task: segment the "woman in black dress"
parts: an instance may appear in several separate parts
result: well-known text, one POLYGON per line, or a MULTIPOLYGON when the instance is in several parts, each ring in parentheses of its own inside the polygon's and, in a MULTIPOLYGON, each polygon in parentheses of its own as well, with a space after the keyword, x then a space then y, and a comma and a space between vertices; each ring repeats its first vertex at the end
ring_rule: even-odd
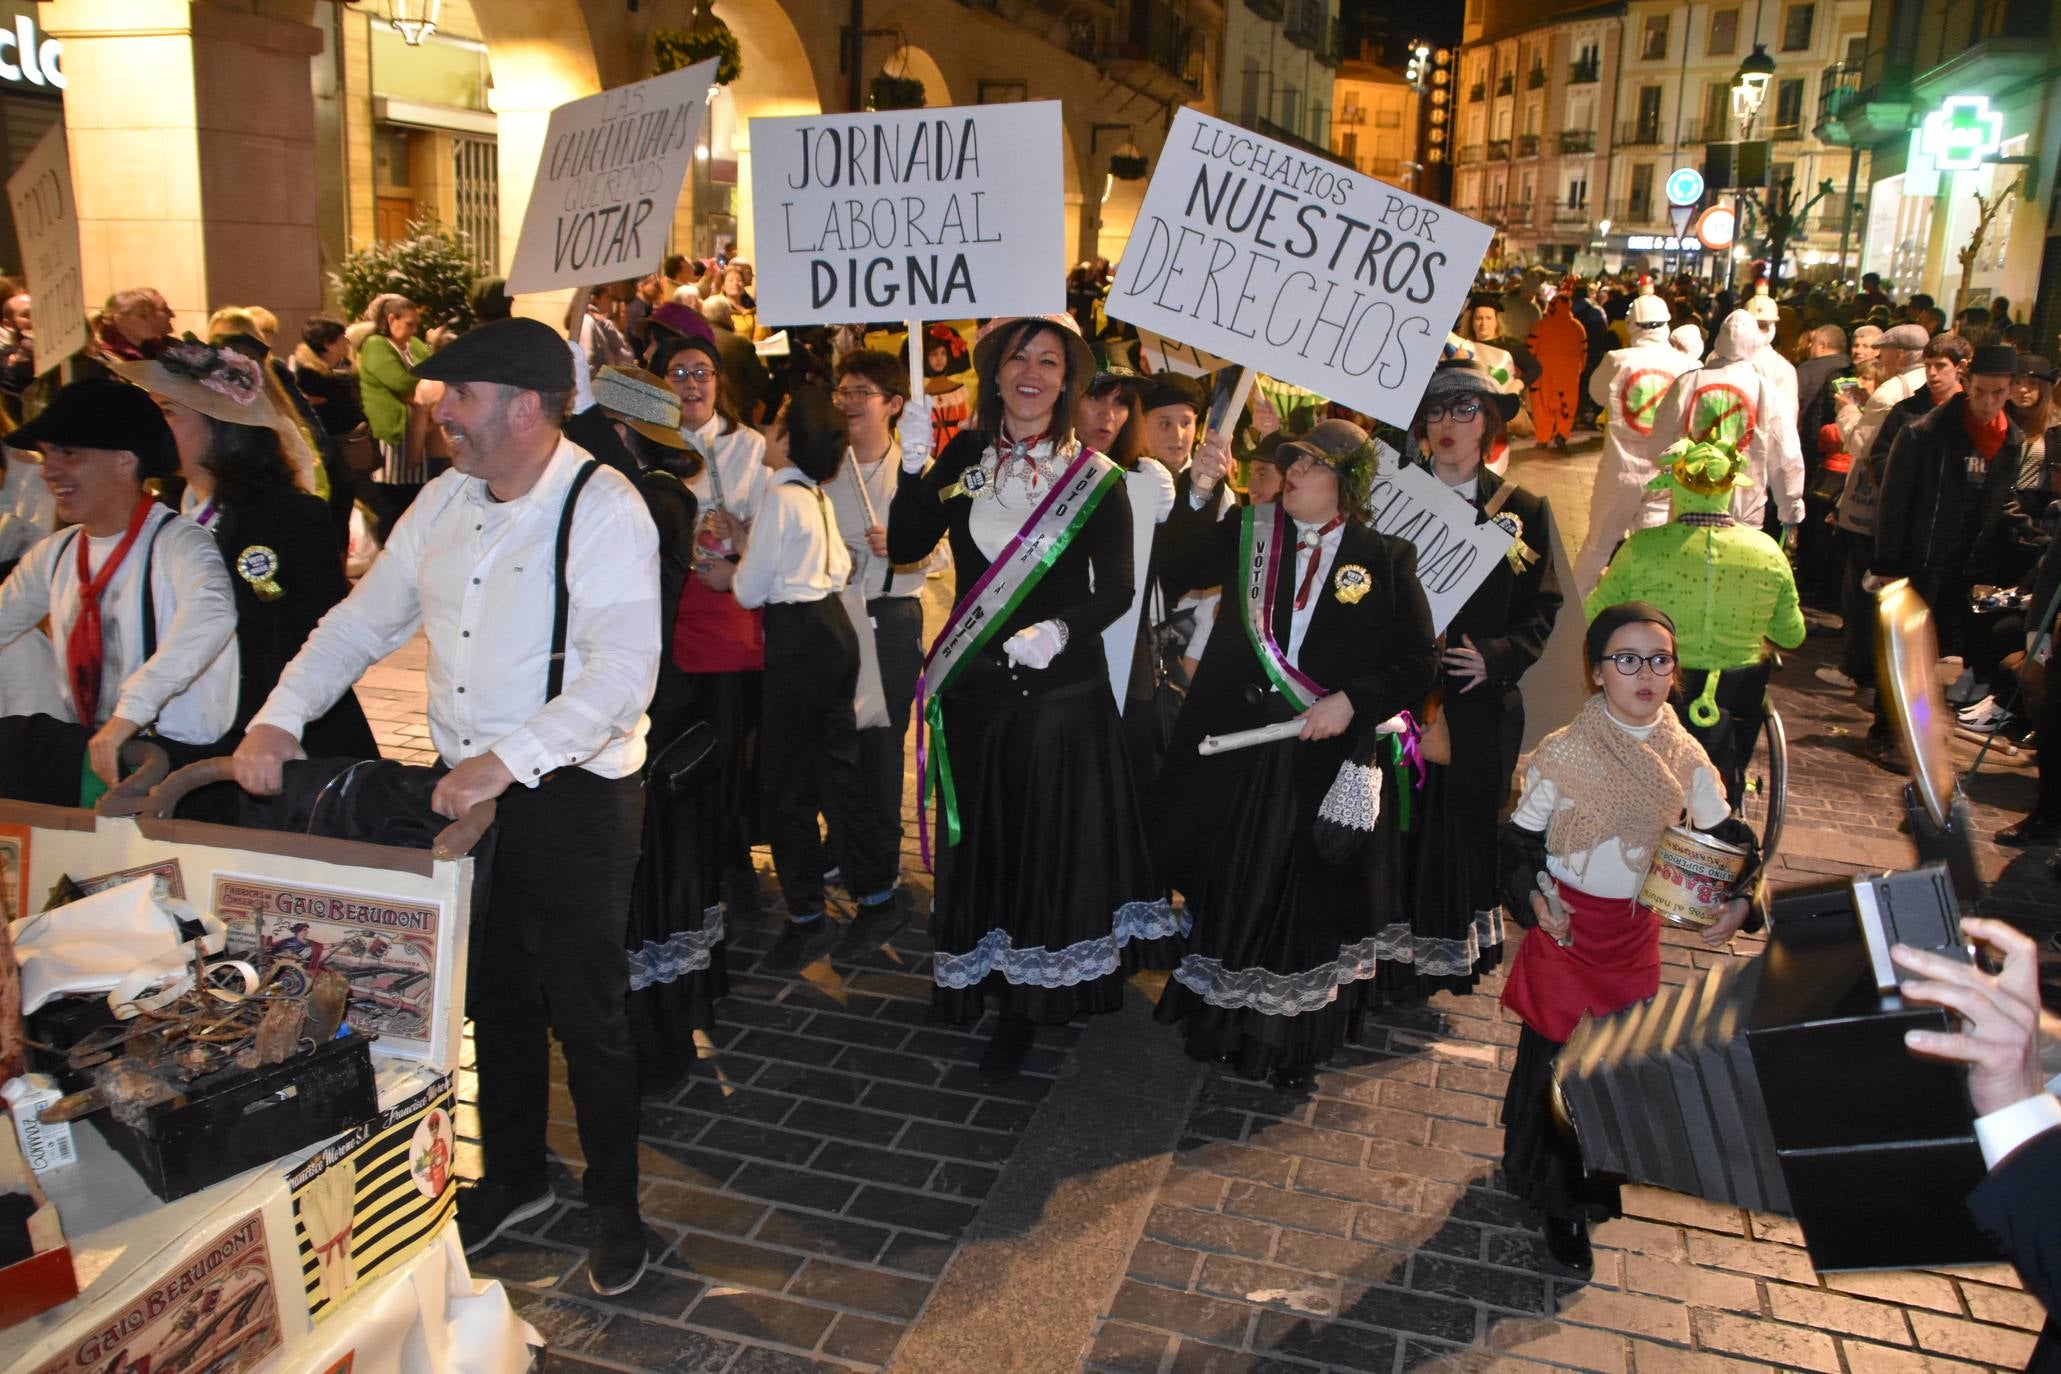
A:
POLYGON ((1501 962, 1504 921, 1495 873, 1481 857, 1493 852, 1499 816, 1505 808, 1524 733, 1525 711, 1518 683, 1542 652, 1563 601, 1553 569, 1553 523, 1548 503, 1485 467, 1519 399, 1502 391, 1478 362, 1446 362, 1433 375, 1410 432, 1422 465, 1476 508, 1476 524, 1492 521, 1514 532, 1518 540, 1443 630, 1439 688, 1447 761, 1429 762, 1407 836, 1406 924, 1387 933, 1384 943, 1394 952, 1396 977, 1382 982, 1391 991, 1424 996, 1443 989, 1464 994, 1501 962))
MULTIPOLYGON (((1396 918, 1393 750, 1376 727, 1423 698, 1435 669, 1430 619, 1410 543, 1376 533, 1361 520, 1377 460, 1367 433, 1345 420, 1326 420, 1276 451, 1290 463, 1279 503, 1246 507, 1235 519, 1217 520, 1214 499, 1179 501, 1167 524, 1164 558, 1176 582, 1225 586, 1222 608, 1180 716, 1156 793, 1152 839, 1159 873, 1185 897, 1191 940, 1155 1013, 1162 1022, 1183 1024, 1189 1052, 1292 1090, 1308 1086, 1313 1070, 1346 1039, 1362 983, 1377 969, 1376 933, 1396 918), (1335 845, 1318 837, 1319 811, 1350 761, 1363 788, 1355 841, 1335 845), (1300 734, 1206 756, 1197 749, 1203 738, 1298 720, 1300 734)), ((1212 441, 1195 460, 1197 490, 1211 499, 1229 464, 1223 444, 1212 441)))
POLYGON ((1035 1027, 1119 1007, 1123 974, 1132 966, 1170 967, 1176 921, 1152 874, 1103 651, 1103 631, 1134 597, 1131 515, 1120 468, 1080 447, 1073 430, 1073 409, 1093 370, 1092 356, 1068 316, 996 320, 975 345, 979 395, 975 424, 956 435, 925 473, 923 446, 908 443, 888 526, 889 557, 898 564, 918 562, 949 536, 958 582, 958 604, 924 666, 927 754, 937 796, 933 1016, 948 1023, 972 1021, 993 994, 1002 1014, 981 1070, 991 1080, 1014 1075, 1031 1046, 1035 1027))
MULTIPOLYGON (((234 728, 215 748, 230 753, 317 621, 350 591, 334 526, 324 501, 298 486, 295 473, 311 464, 313 455, 289 453, 306 445, 292 419, 276 406, 256 364, 235 349, 188 343, 168 345, 155 360, 113 363, 117 372, 154 395, 176 440, 184 486, 181 511, 211 531, 229 569, 236 600, 241 677, 234 728)), ((372 759, 380 752, 355 694, 347 691, 330 710, 309 723, 301 738, 309 758, 372 759)))

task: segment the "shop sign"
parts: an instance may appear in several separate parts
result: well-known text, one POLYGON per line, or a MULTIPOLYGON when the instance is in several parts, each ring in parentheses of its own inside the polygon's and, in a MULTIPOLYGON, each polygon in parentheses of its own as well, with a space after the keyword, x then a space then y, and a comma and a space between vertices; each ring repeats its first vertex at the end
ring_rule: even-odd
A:
POLYGON ((1625 251, 1700 252, 1702 246, 1699 241, 1692 238, 1642 234, 1626 235, 1625 251))
POLYGON ((38 88, 61 92, 67 87, 67 80, 61 68, 62 44, 57 38, 40 37, 33 16, 23 14, 15 17, 12 31, 0 29, 0 85, 33 89, 38 88))
POLYGON ((2003 139, 2004 116, 1990 108, 1986 96, 1972 95, 1951 97, 1925 118, 1921 131, 1921 146, 1940 171, 1974 170, 2000 150, 2003 139))
POLYGON ((1176 113, 1105 307, 1111 316, 1289 381, 1397 426, 1408 426, 1493 235, 1493 228, 1444 207, 1190 108, 1176 113))
POLYGON ((1052 313, 1065 309, 1063 133, 1059 101, 1035 101, 982 106, 751 119, 750 125, 759 318, 780 325, 835 324, 894 318, 928 320, 1052 313))

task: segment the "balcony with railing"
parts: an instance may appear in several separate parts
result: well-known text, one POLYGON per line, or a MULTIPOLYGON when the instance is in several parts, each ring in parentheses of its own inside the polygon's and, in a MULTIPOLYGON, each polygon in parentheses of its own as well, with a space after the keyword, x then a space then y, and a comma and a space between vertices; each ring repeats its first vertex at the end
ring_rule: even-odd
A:
POLYGON ((1826 67, 1821 75, 1817 112, 1814 130, 1821 141, 1842 143, 1846 141, 1841 120, 1842 112, 1858 99, 1861 86, 1861 68, 1841 62, 1826 67))
POLYGON ((1197 90, 1195 31, 1182 12, 1161 0, 1130 0, 1128 11, 1102 56, 1104 69, 1111 78, 1138 89, 1171 98, 1194 98, 1197 90))
POLYGON ((1593 130, 1563 130, 1558 135, 1558 147, 1561 154, 1586 154, 1594 151, 1595 137, 1593 130))
POLYGON ((1665 209, 1657 195, 1645 197, 1626 197, 1611 203, 1609 216, 1614 227, 1643 226, 1660 224, 1666 220, 1665 209))
POLYGON ((1547 83, 1547 74, 1544 67, 1535 65, 1527 73, 1526 84, 1527 90, 1538 90, 1544 88, 1547 83))
POLYGON ((1729 115, 1723 115, 1685 121, 1679 136, 1679 143, 1683 145, 1702 144, 1728 141, 1733 138, 1733 123, 1729 115))
POLYGON ((1528 158, 1538 156, 1540 141, 1540 135, 1528 133, 1519 135, 1516 141, 1516 156, 1520 158, 1528 158))
POLYGON ((1484 159, 1485 154, 1483 146, 1479 144, 1471 144, 1462 146, 1455 151, 1454 158, 1455 164, 1464 166, 1481 163, 1484 159))
POLYGON ((1511 153, 1511 139, 1491 139, 1487 145, 1487 156, 1490 161, 1508 161, 1511 153))
POLYGON ((1336 69, 1344 57, 1344 38, 1342 20, 1332 17, 1327 23, 1324 41, 1314 54, 1316 61, 1327 68, 1336 69))
POLYGON ((1575 61, 1570 68, 1569 84, 1573 85, 1592 84, 1599 80, 1599 60, 1575 61))
POLYGON ((1794 122, 1762 126, 1755 131, 1760 135, 1777 142, 1793 142, 1802 140, 1809 131, 1799 123, 1794 122))
POLYGON ((1586 223, 1589 217, 1589 209, 1586 203, 1578 205, 1568 205, 1564 203, 1556 203, 1553 208, 1552 221, 1555 225, 1577 224, 1586 223))
POLYGON ((1499 97, 1509 96, 1514 93, 1515 85, 1514 73, 1507 72, 1498 78, 1495 94, 1499 97))
POLYGON ((1637 120, 1619 125, 1615 142, 1619 146, 1654 146, 1661 142, 1660 127, 1657 118, 1651 121, 1637 120))
POLYGON ((1289 0, 1290 9, 1282 34, 1292 45, 1313 52, 1321 46, 1325 35, 1325 13, 1323 0, 1289 0))
POLYGON ((1528 200, 1510 203, 1504 210, 1503 222, 1506 227, 1530 227, 1533 222, 1533 205, 1528 200))
POLYGON ((1471 84, 1468 90, 1467 97, 1470 103, 1479 103, 1485 99, 1486 93, 1485 83, 1477 81, 1471 84))

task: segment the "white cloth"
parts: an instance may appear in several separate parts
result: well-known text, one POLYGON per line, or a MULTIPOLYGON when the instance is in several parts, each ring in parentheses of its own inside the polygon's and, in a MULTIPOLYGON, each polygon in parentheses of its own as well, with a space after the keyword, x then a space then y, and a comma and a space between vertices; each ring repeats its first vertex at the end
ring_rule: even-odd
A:
POLYGON ((2054 1094, 2061 1089, 2061 1076, 2049 1081, 2046 1091, 1977 1118, 1973 1125, 1987 1167, 1993 1168, 2014 1151, 2036 1136, 2061 1126, 2061 1101, 2054 1094))
POLYGON ((921 564, 890 574, 890 560, 873 555, 865 539, 866 527, 876 522, 885 528, 903 457, 899 444, 892 441, 883 458, 871 464, 859 462, 849 449, 837 475, 823 487, 832 505, 836 530, 850 557, 854 577, 867 600, 885 595, 903 597, 919 594, 926 578, 921 564), (871 520, 866 500, 871 502, 871 520))
MULTIPOLYGON (((1743 311, 1736 310, 1721 323, 1707 364, 1682 374, 1657 407, 1652 431, 1645 441, 1643 472, 1648 479, 1658 470, 1659 455, 1685 434, 1697 395, 1713 387, 1729 388, 1743 398, 1752 415, 1752 436, 1745 451, 1753 484, 1735 487, 1730 512, 1744 525, 1760 527, 1767 502, 1773 501, 1783 526, 1799 525, 1804 517, 1804 465, 1796 428, 1797 412, 1781 389, 1754 366, 1753 355, 1764 348, 1758 324, 1743 311)), ((1636 524, 1642 529, 1666 523, 1669 517, 1669 496, 1665 491, 1647 493, 1636 524)))
POLYGON ((749 610, 772 604, 803 604, 838 595, 851 575, 853 563, 844 543, 836 537, 829 501, 815 483, 799 470, 792 467, 773 472, 744 552, 734 571, 733 592, 739 604, 749 610))
POLYGON ((977 464, 987 478, 987 488, 980 495, 957 498, 973 501, 968 518, 968 534, 985 557, 993 561, 1023 526, 1065 468, 1076 449, 1063 455, 1056 453, 1050 439, 1036 445, 1030 452, 1037 474, 1034 482, 1022 458, 1011 458, 1006 465, 999 465, 995 449, 989 448, 977 464))
POLYGON ((1764 346, 1750 355, 1749 360, 1762 375, 1783 394, 1792 415, 1800 414, 1799 384, 1796 367, 1764 336, 1764 346))
POLYGON ((1126 491, 1135 519, 1142 519, 1148 511, 1151 515, 1150 524, 1163 524, 1172 510, 1177 490, 1176 476, 1162 462, 1149 456, 1141 456, 1135 468, 1126 474, 1126 491))
POLYGON ((1286 650, 1288 661, 1300 668, 1300 650, 1316 608, 1326 593, 1326 584, 1345 528, 1343 524, 1321 535, 1313 549, 1305 543, 1304 536, 1318 530, 1320 526, 1299 521, 1293 521, 1297 539, 1295 570, 1289 593, 1292 597, 1301 586, 1313 559, 1316 564, 1316 573, 1310 584, 1310 592, 1305 605, 1292 609, 1290 634, 1286 650))
MULTIPOLYGON (((1643 886, 1651 856, 1635 868, 1627 862, 1622 842, 1614 836, 1586 852, 1564 855, 1548 854, 1547 867, 1551 876, 1595 897, 1614 900, 1635 897, 1643 886)), ((1574 799, 1561 796, 1557 787, 1534 767, 1527 769, 1525 784, 1511 819, 1518 827, 1543 834, 1556 810, 1577 804, 1574 799)), ((1686 809, 1691 827, 1701 830, 1720 824, 1731 812, 1720 781, 1711 769, 1698 766, 1693 776, 1686 809)), ((1640 727, 1629 726, 1606 712, 1612 724, 1643 741, 1659 724, 1640 727)))
MULTIPOLYGON (((135 544, 102 593, 103 665, 100 699, 92 727, 118 715, 181 743, 208 744, 226 734, 234 724, 240 683, 235 603, 227 569, 211 535, 194 523, 154 503, 135 544), (143 570, 150 563, 157 641, 155 655, 144 661, 142 624, 143 570)), ((33 547, 0 588, 0 644, 12 643, 49 615, 61 719, 74 720, 66 638, 80 611, 76 541, 89 540, 91 568, 96 575, 121 542, 122 534, 91 539, 75 527, 49 535, 33 547)))
POLYGON ((645 758, 646 708, 655 685, 661 649, 656 531, 642 499, 624 476, 604 466, 587 481, 576 510, 567 557, 569 609, 563 695, 545 701, 555 592, 555 540, 569 485, 589 455, 563 437, 532 490, 511 502, 494 501, 484 482, 451 469, 430 483, 396 525, 382 553, 348 598, 322 618, 254 720, 299 735, 306 723, 325 712, 368 669, 423 628, 428 638, 428 716, 432 742, 448 764, 494 752, 524 786, 561 767, 578 766, 607 779, 629 776, 645 758))
POLYGON ((1608 351, 1591 376, 1590 395, 1602 411, 1604 447, 1592 488, 1587 534, 1574 566, 1576 583, 1583 596, 1595 587, 1615 546, 1629 530, 1647 496, 1644 486, 1656 473, 1646 449, 1646 436, 1631 427, 1626 417, 1626 394, 1635 380, 1656 372, 1672 379, 1697 368, 1695 360, 1669 343, 1664 333, 1654 332, 1627 347, 1608 351))
POLYGON ((1220 609, 1221 591, 1214 589, 1200 595, 1192 594, 1182 597, 1176 608, 1192 608, 1195 614, 1194 627, 1183 656, 1199 662, 1206 648, 1220 609))
POLYGON ((769 474, 763 465, 764 441, 759 432, 741 424, 722 434, 724 422, 720 416, 714 416, 698 429, 682 429, 683 434, 705 461, 704 468, 687 482, 704 516, 719 506, 747 525, 753 520, 769 474), (715 487, 721 487, 721 500, 717 500, 715 487))

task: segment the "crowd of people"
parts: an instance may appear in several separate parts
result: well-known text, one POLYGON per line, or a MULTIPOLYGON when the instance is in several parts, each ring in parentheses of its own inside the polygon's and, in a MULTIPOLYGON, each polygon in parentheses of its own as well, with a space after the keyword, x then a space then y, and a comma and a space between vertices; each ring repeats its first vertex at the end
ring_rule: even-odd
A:
MULTIPOLYGON (((1504 1110, 1508 1182, 1542 1211, 1550 1253, 1584 1273, 1589 1221, 1614 1211, 1614 1193, 1588 1177, 1548 1102, 1553 1057, 1577 1020, 1638 1003, 1659 987, 1659 921, 1639 893, 1657 843, 1676 825, 1751 854, 1756 838, 1735 814, 1774 645, 1803 637, 1787 542, 1819 595, 1909 576, 1993 687, 2010 665, 1980 653, 1965 602, 2009 527, 2032 549, 2052 369, 1989 334, 1938 330, 1929 304, 1849 341, 1811 293, 1713 302, 1706 359, 1693 294, 1574 284, 1475 296, 1402 432, 1269 379, 1245 416, 1212 426, 1203 384, 1134 370, 1086 265, 1070 285, 1071 311, 925 334, 919 373, 854 330, 798 330, 768 349, 747 263, 669 260, 660 276, 583 294, 561 328, 515 316, 499 280, 477 284, 471 328, 453 335, 403 296, 379 296, 354 323, 316 316, 283 362, 268 312, 231 307, 182 340, 156 291, 112 297, 76 373, 5 439, 10 478, 37 466, 54 507, 21 536, 0 592, 0 654, 45 656, 0 674, 0 795, 78 806, 121 778, 123 746, 145 733, 177 761, 232 752, 244 792, 277 794, 304 760, 376 755, 352 686, 418 630, 426 635, 434 813, 499 806, 471 986, 485 1175, 459 1207, 468 1249, 546 1207, 546 1032, 562 1047, 583 1148, 595 1289, 623 1292, 645 1268, 636 1154, 638 1096, 677 1084, 722 1009, 727 935, 759 910, 751 848, 768 844, 785 912, 761 968, 780 973, 865 960, 917 915, 900 875, 909 725, 916 724, 919 840, 936 873, 929 913, 934 1018, 962 1026, 997 1013, 978 1072, 996 1082, 1019 1073, 1039 1028, 1116 1008, 1132 971, 1168 973, 1156 1013, 1196 1056, 1295 1093, 1381 1003, 1471 989, 1503 960, 1507 921, 1527 929, 1501 996, 1525 1026, 1504 1110), (1411 543, 1372 528, 1368 496, 1395 463, 1415 463, 1510 545, 1447 623, 1435 627, 1411 543), (1552 507, 1502 474, 1512 433, 1553 445, 1599 415, 1609 445, 1573 590, 1560 586, 1552 507), (1584 704, 1519 767, 1530 673, 1570 590, 1585 597, 1584 704), (353 588, 343 570, 353 528, 383 545, 353 588), (949 574, 952 612, 927 636, 921 592, 949 574), (1789 318, 1810 355, 1781 360, 1789 318)), ((1714 947, 1757 919, 1751 862, 1702 930, 1714 947)))

